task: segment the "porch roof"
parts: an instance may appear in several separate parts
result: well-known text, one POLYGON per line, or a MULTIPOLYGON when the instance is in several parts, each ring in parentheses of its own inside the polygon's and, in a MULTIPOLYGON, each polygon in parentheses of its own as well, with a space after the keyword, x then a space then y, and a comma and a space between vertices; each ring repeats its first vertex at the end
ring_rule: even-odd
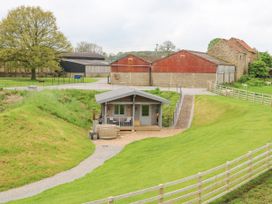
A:
POLYGON ((101 104, 104 103, 129 96, 134 95, 142 96, 142 97, 146 98, 163 103, 164 104, 169 104, 169 102, 168 100, 158 96, 148 93, 144 91, 139 90, 132 88, 123 88, 115 90, 114 90, 107 92, 99 94, 98 94, 95 96, 97 103, 101 104))

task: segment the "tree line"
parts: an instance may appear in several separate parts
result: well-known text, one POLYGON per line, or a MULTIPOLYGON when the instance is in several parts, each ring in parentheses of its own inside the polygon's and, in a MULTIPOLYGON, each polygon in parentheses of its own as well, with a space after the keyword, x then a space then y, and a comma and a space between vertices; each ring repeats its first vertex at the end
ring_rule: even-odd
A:
MULTIPOLYGON (((0 60, 1 66, 15 68, 22 68, 31 72, 31 79, 36 80, 36 71, 45 69, 53 71, 55 70, 59 70, 59 62, 63 53, 70 52, 88 52, 97 53, 103 55, 108 59, 111 60, 119 56, 122 53, 114 54, 108 54, 104 52, 102 47, 94 43, 83 41, 78 43, 74 49, 69 41, 57 26, 56 19, 52 12, 43 10, 39 7, 21 6, 10 11, 5 18, 0 21, 0 60)), ((175 45, 170 41, 166 41, 159 46, 157 46, 154 52, 162 51, 166 53, 169 53, 175 49, 175 45)))

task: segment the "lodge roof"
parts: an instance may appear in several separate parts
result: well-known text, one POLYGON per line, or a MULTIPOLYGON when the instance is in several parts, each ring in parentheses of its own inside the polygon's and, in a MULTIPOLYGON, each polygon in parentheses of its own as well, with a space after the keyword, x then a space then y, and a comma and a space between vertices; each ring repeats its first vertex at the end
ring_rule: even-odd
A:
POLYGON ((104 93, 98 94, 95 96, 97 103, 101 104, 104 103, 129 96, 134 95, 142 96, 142 97, 146 98, 163 103, 164 104, 169 104, 169 101, 164 98, 148 93, 144 91, 139 90, 132 88, 120 88, 120 89, 109 91, 104 93))

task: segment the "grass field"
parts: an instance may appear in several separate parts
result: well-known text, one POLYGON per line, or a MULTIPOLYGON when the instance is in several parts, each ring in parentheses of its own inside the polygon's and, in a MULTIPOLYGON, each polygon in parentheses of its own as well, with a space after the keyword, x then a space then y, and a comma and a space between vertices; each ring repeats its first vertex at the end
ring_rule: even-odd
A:
POLYGON ((257 92, 261 93, 272 94, 272 85, 268 85, 265 83, 270 82, 272 82, 272 80, 270 79, 266 79, 266 81, 259 79, 252 79, 244 83, 235 82, 232 86, 236 88, 241 88, 239 89, 247 90, 253 92, 257 92), (242 86, 245 84, 248 86, 246 87, 242 86))
POLYGON ((272 203, 272 170, 257 178, 235 191, 230 193, 222 198, 212 203, 213 204, 245 204, 243 203, 250 204, 267 204, 272 203))
POLYGON ((40 86, 46 86, 62 84, 73 83, 80 83, 84 82, 87 83, 91 83, 97 81, 96 79, 92 78, 84 78, 84 81, 80 80, 75 80, 72 78, 40 78, 36 81, 30 80, 30 78, 28 77, 0 77, 0 88, 9 87, 16 87, 33 85, 40 86))
POLYGON ((167 138, 159 138, 147 139, 130 144, 117 156, 105 162, 105 164, 86 176, 71 183, 66 184, 53 188, 33 197, 13 202, 11 203, 82 203, 88 201, 128 192, 188 176, 221 164, 229 160, 231 160, 251 150, 263 145, 271 140, 272 124, 272 108, 249 103, 223 97, 205 96, 200 96, 196 98, 195 114, 192 128, 179 135, 167 138))
POLYGON ((94 146, 89 140, 87 136, 87 131, 91 125, 91 112, 93 108, 99 111, 99 107, 94 101, 94 91, 78 91, 68 90, 66 91, 21 92, 4 91, 0 93, 1 105, 0 120, 0 191, 35 181, 56 174, 56 173, 73 167, 93 152, 94 146))

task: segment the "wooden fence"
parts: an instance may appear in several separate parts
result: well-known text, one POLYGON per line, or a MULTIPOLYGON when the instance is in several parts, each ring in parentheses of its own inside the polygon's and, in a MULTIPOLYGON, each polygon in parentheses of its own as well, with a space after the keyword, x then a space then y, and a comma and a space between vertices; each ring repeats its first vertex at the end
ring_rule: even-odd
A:
POLYGON ((219 95, 227 96, 243 100, 249 101, 255 103, 263 104, 272 106, 272 95, 261 93, 251 92, 247 90, 244 90, 230 87, 222 85, 217 84, 213 84, 210 89, 211 89, 210 91, 219 95))
POLYGON ((135 204, 146 203, 162 203, 166 204, 173 203, 209 203, 230 192, 272 168, 272 148, 271 144, 268 144, 263 146, 233 160, 221 165, 203 172, 174 181, 129 193, 110 197, 99 200, 88 202, 85 204, 101 204, 106 203, 110 204, 121 203, 131 203, 135 204))

